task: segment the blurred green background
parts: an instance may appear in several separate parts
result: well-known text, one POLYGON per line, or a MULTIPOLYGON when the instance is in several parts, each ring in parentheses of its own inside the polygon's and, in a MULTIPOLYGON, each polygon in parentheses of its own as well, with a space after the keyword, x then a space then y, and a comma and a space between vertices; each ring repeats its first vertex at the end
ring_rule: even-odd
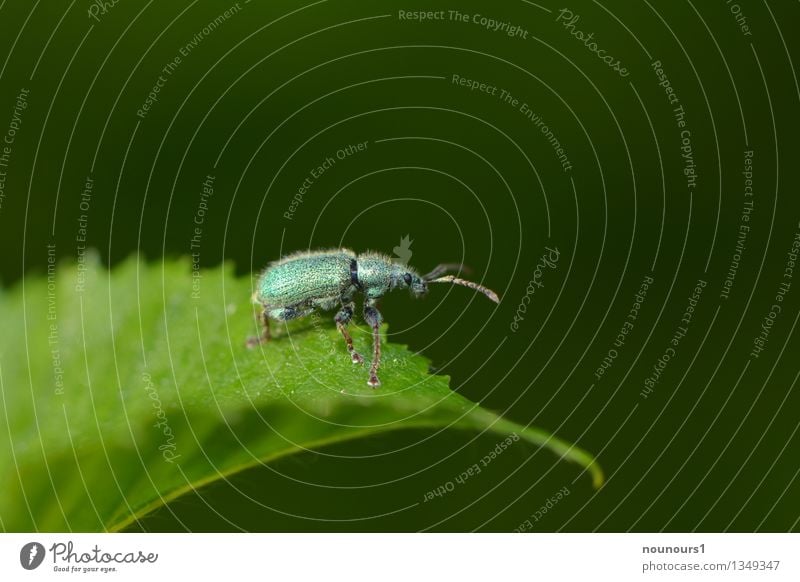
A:
POLYGON ((5 1, 0 7, 0 133, 18 116, 0 207, 0 279, 5 288, 46 269, 48 244, 60 259, 80 254, 79 229, 108 265, 138 253, 150 260, 196 253, 202 267, 230 260, 244 277, 288 251, 341 246, 392 253, 404 235, 413 238, 411 263, 424 273, 441 261, 462 261, 504 298, 498 310, 465 289, 437 289, 418 303, 399 293, 382 301, 390 338, 426 355, 456 390, 520 423, 536 423, 598 455, 609 482, 597 493, 569 467, 558 467, 536 486, 524 452, 503 455, 482 478, 429 506, 386 515, 409 486, 425 491, 459 473, 496 444, 488 436, 443 459, 468 437, 453 433, 387 458, 368 456, 419 441, 411 432, 281 461, 277 472, 251 471, 182 499, 142 523, 145 529, 338 531, 343 530, 514 530, 564 485, 571 493, 534 525, 538 531, 797 530, 799 514, 797 321, 800 284, 784 275, 800 217, 796 173, 798 116, 797 40, 790 34, 800 15, 798 3, 654 2, 629 3, 435 2, 140 2, 97 3, 5 1), (646 399, 645 383, 677 332, 697 280, 707 281, 686 333, 646 399), (556 268, 545 268, 517 332, 510 327, 546 246, 560 250, 556 268), (782 282, 790 283, 760 356, 749 356, 782 282), (645 276, 654 279, 622 348, 614 345, 645 276), (351 490, 336 485, 373 483, 426 468, 420 480, 351 490), (743 224, 749 226, 728 298, 721 296, 743 224), (659 61, 678 102, 671 104, 652 63, 659 61), (752 192, 745 197, 745 151, 752 151, 752 192), (594 374, 612 347, 618 355, 599 380, 594 374), (294 194, 311 175, 310 186, 288 219, 294 194), (604 63, 594 50, 621 62, 625 77, 604 63), (199 247, 191 247, 198 211, 203 210, 199 247), (407 12, 434 11, 441 19, 412 20, 407 12), (361 142, 367 147, 339 159, 336 152, 361 142), (311 173, 329 156, 335 162, 315 179, 311 173), (486 84, 486 92, 457 83, 460 78, 486 84), (570 167, 560 162, 552 140, 559 141, 570 167), (683 106, 685 127, 679 127, 673 108, 683 106), (741 222, 745 200, 753 203, 749 221, 741 222), (528 109, 540 118, 552 135, 524 114, 528 109), (201 196, 210 175, 214 195, 201 196), (94 185, 81 207, 87 177, 94 185), (155 86, 156 100, 142 110, 155 86), (361 455, 355 462, 334 455, 361 455))

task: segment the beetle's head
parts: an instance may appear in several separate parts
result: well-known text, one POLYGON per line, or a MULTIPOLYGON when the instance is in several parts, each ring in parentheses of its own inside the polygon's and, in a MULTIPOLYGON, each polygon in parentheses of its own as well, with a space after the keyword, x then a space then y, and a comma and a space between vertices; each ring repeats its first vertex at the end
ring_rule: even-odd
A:
POLYGON ((413 296, 424 296, 427 292, 427 282, 412 269, 405 265, 396 265, 393 275, 393 288, 408 288, 413 296))
POLYGON ((403 274, 403 280, 406 287, 408 287, 413 295, 419 297, 424 296, 428 290, 426 281, 414 272, 407 272, 403 274))

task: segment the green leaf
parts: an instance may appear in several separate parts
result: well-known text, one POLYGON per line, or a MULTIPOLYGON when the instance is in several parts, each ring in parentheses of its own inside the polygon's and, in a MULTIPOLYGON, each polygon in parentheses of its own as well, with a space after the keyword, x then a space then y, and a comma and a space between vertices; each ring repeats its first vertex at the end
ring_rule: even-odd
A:
MULTIPOLYGON (((131 259, 109 273, 89 254, 77 264, 54 264, 43 276, 29 277, 11 291, 0 291, 0 396, 0 462, 6 478, 0 498, 0 525, 7 531, 116 531, 181 495, 241 471, 300 452, 403 429, 465 430, 518 436, 536 447, 543 447, 589 471, 596 487, 602 483, 602 471, 587 453, 536 428, 522 426, 495 415, 449 389, 447 377, 428 374, 428 361, 400 345, 383 344, 382 386, 375 391, 366 385, 366 369, 351 365, 340 336, 327 319, 313 317, 275 331, 282 336, 253 350, 245 349, 244 338, 256 332, 250 278, 235 278, 230 267, 194 272, 187 260, 148 265, 131 259)), ((365 329, 354 327, 353 333, 358 351, 369 355, 370 337, 365 329)))

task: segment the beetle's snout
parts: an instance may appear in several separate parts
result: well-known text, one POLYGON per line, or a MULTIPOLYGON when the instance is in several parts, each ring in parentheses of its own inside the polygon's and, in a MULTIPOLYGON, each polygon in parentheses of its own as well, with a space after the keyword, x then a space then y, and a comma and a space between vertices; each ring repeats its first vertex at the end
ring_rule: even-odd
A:
POLYGON ((428 290, 427 283, 421 279, 417 278, 412 281, 411 290, 414 295, 421 297, 427 294, 428 290))

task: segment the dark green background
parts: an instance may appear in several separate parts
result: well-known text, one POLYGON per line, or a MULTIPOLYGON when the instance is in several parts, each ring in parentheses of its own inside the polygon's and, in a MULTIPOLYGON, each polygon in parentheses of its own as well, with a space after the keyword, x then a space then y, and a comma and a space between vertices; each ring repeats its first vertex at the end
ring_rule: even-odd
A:
MULTIPOLYGON (((800 282, 793 283, 761 357, 748 363, 748 354, 775 295, 800 218, 796 173, 798 113, 796 2, 740 2, 753 35, 743 35, 726 2, 570 2, 580 28, 631 71, 625 79, 611 70, 555 21, 560 4, 508 2, 240 2, 240 10, 200 43, 171 75, 145 120, 136 115, 162 68, 231 2, 119 2, 96 22, 87 16, 88 3, 5 1, 0 10, 0 131, 4 132, 20 88, 31 90, 13 152, 0 217, 0 276, 5 287, 46 267, 46 244, 56 243, 58 257, 75 256, 80 196, 87 175, 95 182, 88 218, 89 243, 111 265, 138 251, 150 260, 187 254, 203 180, 213 173, 215 190, 204 227, 199 260, 206 267, 231 259, 244 277, 289 250, 343 245, 390 252, 404 234, 412 237, 413 264, 423 272, 441 261, 464 261, 504 298, 498 309, 464 289, 436 289, 423 303, 392 295, 382 303, 392 339, 425 353, 462 393, 522 423, 535 423, 599 455, 609 482, 597 493, 569 467, 559 466, 542 480, 523 449, 505 454, 476 480, 430 506, 349 522, 353 516, 379 516, 462 472, 496 444, 489 436, 445 459, 469 437, 451 433, 404 453, 355 461, 308 454, 284 460, 276 468, 297 481, 264 470, 247 472, 234 483, 252 499, 218 484, 143 522, 147 529, 352 530, 513 530, 562 486, 572 492, 534 526, 537 531, 784 530, 798 529, 797 323, 800 282), (565 173, 542 133, 510 104, 451 83, 453 73, 507 89, 541 116, 566 149, 573 169, 565 173), (743 153, 754 150, 754 210, 745 251, 728 301, 718 296, 734 250, 743 199, 743 153), (665 350, 698 278, 709 281, 687 335, 650 398, 638 395, 653 365, 665 350), (660 59, 686 113, 699 179, 691 195, 683 175, 679 130, 650 63, 660 59), (482 14, 526 28, 528 39, 513 38, 469 22, 403 22, 397 12, 424 8, 482 14), (653 266, 654 283, 626 346, 602 381, 592 378, 624 320, 640 282, 653 266), (365 141, 368 150, 338 162, 311 187, 291 222, 281 216, 309 171, 343 146, 365 141), (562 251, 557 269, 548 271, 517 334, 508 328, 546 244, 562 251), (412 479, 356 490, 334 486, 378 483, 435 464, 412 479)), ((366 456, 416 442, 422 435, 409 432, 326 452, 366 456)))

